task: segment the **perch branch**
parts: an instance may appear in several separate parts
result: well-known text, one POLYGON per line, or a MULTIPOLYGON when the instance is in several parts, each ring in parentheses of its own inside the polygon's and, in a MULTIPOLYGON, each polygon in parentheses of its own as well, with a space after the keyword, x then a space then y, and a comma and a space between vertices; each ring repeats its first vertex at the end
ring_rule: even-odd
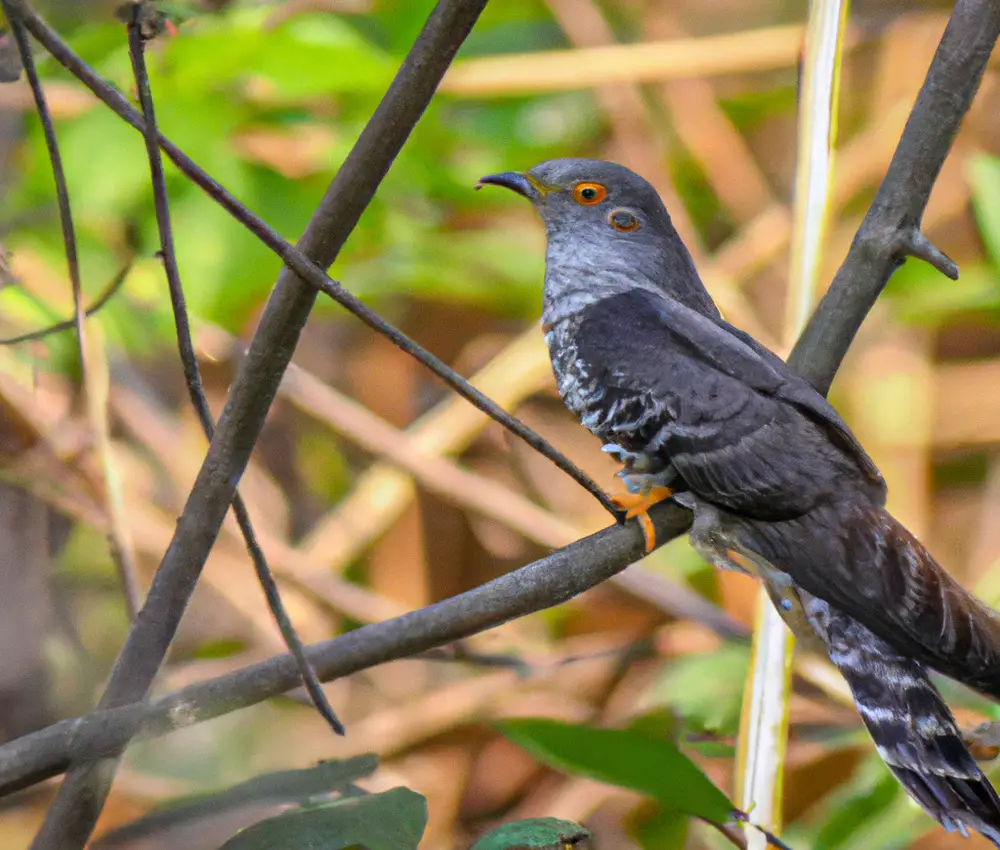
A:
MULTIPOLYGON (((575 542, 539 560, 464 593, 377 624, 368 625, 307 648, 307 656, 322 680, 336 679, 390 661, 402 659, 466 638, 515 618, 564 602, 618 573, 641 556, 645 543, 635 522, 623 526, 612 526, 575 542)), ((143 736, 156 736, 243 708, 297 687, 300 682, 293 658, 283 655, 148 701, 96 712, 74 720, 64 721, 0 747, 0 794, 8 794, 57 774, 70 764, 92 761, 117 754, 139 727, 143 736)), ((687 511, 667 503, 655 507, 653 514, 658 536, 675 537, 689 524, 687 511)))

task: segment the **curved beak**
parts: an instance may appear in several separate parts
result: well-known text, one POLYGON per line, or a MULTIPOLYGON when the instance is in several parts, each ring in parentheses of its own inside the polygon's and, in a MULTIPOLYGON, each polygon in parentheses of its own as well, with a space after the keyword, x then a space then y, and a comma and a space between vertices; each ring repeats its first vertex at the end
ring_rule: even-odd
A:
POLYGON ((507 188, 519 194, 533 202, 540 198, 542 194, 540 188, 534 180, 523 172, 504 172, 483 177, 478 182, 476 188, 478 189, 485 185, 493 185, 507 188))

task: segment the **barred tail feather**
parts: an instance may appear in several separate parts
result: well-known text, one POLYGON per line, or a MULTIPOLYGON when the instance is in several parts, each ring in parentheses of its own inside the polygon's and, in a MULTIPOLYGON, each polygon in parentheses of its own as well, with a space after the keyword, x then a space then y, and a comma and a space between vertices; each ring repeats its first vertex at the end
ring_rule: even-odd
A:
POLYGON ((903 656, 855 620, 849 618, 816 597, 800 592, 803 608, 813 628, 826 645, 829 657, 847 681, 862 719, 885 763, 913 799, 946 829, 967 835, 967 829, 975 829, 1000 848, 1000 798, 969 752, 951 714, 921 663, 903 656))
POLYGON ((893 634, 901 632, 922 645, 913 655, 933 669, 989 696, 1000 699, 1000 615, 958 584, 934 559, 928 551, 908 530, 884 509, 863 511, 852 536, 869 534, 874 558, 865 564, 866 569, 883 573, 882 585, 890 615, 900 627, 893 634))
POLYGON ((1000 615, 973 596, 944 571, 915 537, 885 509, 850 491, 798 518, 774 523, 738 521, 744 533, 742 548, 755 551, 790 576, 796 584, 858 620, 901 653, 1000 702, 1000 615))

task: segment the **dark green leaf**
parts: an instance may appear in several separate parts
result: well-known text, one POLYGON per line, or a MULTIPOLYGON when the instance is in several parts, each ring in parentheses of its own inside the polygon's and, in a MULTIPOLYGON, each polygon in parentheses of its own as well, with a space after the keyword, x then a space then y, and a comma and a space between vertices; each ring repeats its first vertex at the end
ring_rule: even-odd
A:
POLYGON ((222 850, 298 850, 341 850, 359 844, 369 850, 417 850, 427 822, 426 798, 409 789, 400 787, 380 794, 352 797, 321 805, 301 808, 261 822, 242 831, 224 844, 222 850))
POLYGON ((722 792, 672 743, 627 730, 602 729, 541 719, 509 720, 499 725, 503 734, 530 752, 540 760, 554 767, 632 789, 651 796, 663 805, 717 823, 727 822, 734 807, 722 792))
POLYGON ((354 782, 371 774, 377 768, 377 758, 372 753, 341 761, 325 761, 312 768, 274 772, 259 776, 221 792, 189 796, 173 800, 143 817, 107 834, 96 846, 103 848, 125 846, 140 838, 183 823, 207 817, 212 817, 226 811, 263 803, 287 803, 304 802, 315 797, 341 791, 354 782))

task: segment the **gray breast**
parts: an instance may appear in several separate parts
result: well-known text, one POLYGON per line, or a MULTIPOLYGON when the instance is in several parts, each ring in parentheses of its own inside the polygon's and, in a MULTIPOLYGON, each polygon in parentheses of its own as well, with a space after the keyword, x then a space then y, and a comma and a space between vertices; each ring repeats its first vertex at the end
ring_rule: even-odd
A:
POLYGON ((653 402, 649 393, 639 388, 627 388, 615 385, 609 387, 609 373, 601 364, 590 362, 581 352, 578 335, 580 321, 575 317, 570 317, 549 328, 545 336, 559 393, 566 405, 590 431, 600 438, 634 446, 642 450, 659 428, 649 428, 662 413, 661 406, 653 402))
POLYGON ((577 335, 580 320, 572 316, 550 327, 544 335, 549 352, 558 391, 565 404, 583 423, 592 432, 597 434, 602 403, 608 391, 601 383, 598 366, 589 362, 581 356, 577 335))

